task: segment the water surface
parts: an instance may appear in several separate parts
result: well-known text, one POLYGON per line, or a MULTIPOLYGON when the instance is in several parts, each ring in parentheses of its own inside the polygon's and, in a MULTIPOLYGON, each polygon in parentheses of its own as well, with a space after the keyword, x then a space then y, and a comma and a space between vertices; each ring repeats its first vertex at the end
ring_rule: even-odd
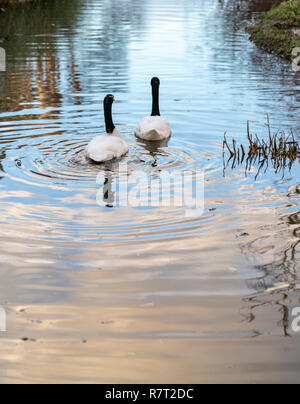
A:
POLYGON ((267 136, 266 117, 269 113, 273 131, 281 130, 299 133, 300 79, 287 64, 260 51, 249 41, 244 29, 247 23, 270 2, 170 0, 46 0, 41 7, 31 4, 1 16, 1 32, 11 39, 3 45, 7 53, 7 73, 1 73, 0 118, 0 261, 0 302, 7 312, 8 332, 0 335, 0 382, 93 382, 188 382, 245 381, 256 382, 299 381, 299 337, 290 333, 291 308, 299 302, 299 248, 300 226, 299 199, 299 165, 278 175, 270 168, 255 180, 255 168, 245 176, 245 167, 223 170, 222 142, 224 131, 241 143, 246 141, 246 122, 250 119, 252 130, 262 136, 267 136), (106 93, 115 93, 114 113, 116 124, 130 145, 130 152, 121 162, 128 165, 132 183, 138 171, 153 179, 164 172, 181 173, 196 166, 205 174, 205 210, 202 216, 188 219, 184 207, 145 208, 123 207, 97 199, 103 192, 102 176, 111 186, 120 180, 119 162, 104 166, 91 164, 84 157, 85 146, 95 135, 104 134, 102 100, 106 93), (155 74, 161 78, 161 110, 172 126, 173 136, 168 145, 152 148, 136 140, 132 134, 139 119, 149 114, 151 106, 149 81, 155 74))

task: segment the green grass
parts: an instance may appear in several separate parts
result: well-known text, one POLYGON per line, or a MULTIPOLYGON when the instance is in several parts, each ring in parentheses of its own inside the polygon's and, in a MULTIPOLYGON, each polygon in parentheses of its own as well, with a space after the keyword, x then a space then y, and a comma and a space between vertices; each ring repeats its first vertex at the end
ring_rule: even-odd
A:
POLYGON ((292 32, 292 28, 300 28, 300 0, 290 0, 282 3, 277 7, 272 9, 265 14, 259 17, 256 25, 247 29, 250 34, 250 39, 261 48, 267 51, 290 61, 292 60, 292 50, 296 47, 300 47, 300 37, 292 32))

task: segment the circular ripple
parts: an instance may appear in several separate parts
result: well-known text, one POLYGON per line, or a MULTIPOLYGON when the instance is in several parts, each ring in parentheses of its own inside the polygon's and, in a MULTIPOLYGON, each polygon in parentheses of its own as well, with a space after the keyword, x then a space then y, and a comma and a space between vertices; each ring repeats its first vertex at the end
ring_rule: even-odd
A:
POLYGON ((191 148, 186 152, 179 143, 178 148, 172 147, 168 147, 168 143, 156 143, 133 142, 127 139, 130 146, 130 151, 125 157, 117 161, 108 162, 104 164, 96 164, 89 160, 85 155, 85 150, 87 142, 79 138, 71 140, 59 140, 55 137, 44 138, 42 143, 33 144, 28 147, 28 154, 24 148, 21 157, 11 157, 14 161, 15 166, 20 170, 16 175, 7 170, 6 175, 15 180, 26 182, 32 185, 45 186, 45 188, 66 189, 90 186, 91 184, 95 184, 95 180, 99 172, 110 170, 114 176, 118 176, 120 165, 127 166, 129 172, 142 171, 149 174, 165 170, 182 171, 192 169, 200 169, 204 171, 209 171, 213 169, 217 169, 216 161, 216 154, 208 153, 201 155, 191 148))
POLYGON ((67 132, 61 132, 46 136, 32 136, 26 145, 22 144, 23 139, 19 139, 19 148, 8 149, 3 168, 6 177, 13 181, 20 182, 27 193, 19 193, 26 196, 20 204, 18 194, 12 203, 14 211, 14 220, 9 220, 6 227, 7 235, 13 235, 16 230, 15 226, 23 228, 19 236, 29 241, 39 240, 73 242, 75 233, 81 242, 95 243, 102 242, 134 242, 193 234, 208 218, 186 218, 184 207, 146 207, 120 206, 106 197, 104 189, 111 188, 112 194, 116 183, 120 186, 124 183, 134 184, 140 180, 141 173, 147 179, 140 187, 146 189, 148 185, 147 178, 156 179, 163 173, 172 173, 179 176, 185 171, 199 169, 210 174, 220 168, 218 161, 220 157, 216 146, 202 154, 198 152, 199 148, 181 143, 174 137, 169 143, 146 143, 133 138, 132 129, 122 128, 122 132, 129 144, 131 150, 123 159, 102 164, 96 164, 85 157, 85 149, 89 139, 78 135, 67 138, 67 132))

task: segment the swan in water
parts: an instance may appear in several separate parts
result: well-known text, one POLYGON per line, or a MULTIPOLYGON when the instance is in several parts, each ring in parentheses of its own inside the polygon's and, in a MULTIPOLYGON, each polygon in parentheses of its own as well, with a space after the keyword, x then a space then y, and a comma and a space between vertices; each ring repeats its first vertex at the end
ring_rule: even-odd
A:
POLYGON ((159 94, 160 80, 156 77, 154 77, 151 82, 152 90, 153 103, 152 110, 152 115, 148 117, 143 118, 137 127, 135 131, 135 135, 139 138, 148 141, 159 141, 171 138, 172 132, 170 126, 167 120, 160 116, 159 101, 159 94))
POLYGON ((115 99, 113 95, 107 95, 104 100, 104 110, 106 129, 106 135, 98 136, 93 139, 88 145, 86 149, 86 153, 87 157, 94 161, 99 163, 109 161, 121 157, 127 153, 129 149, 127 143, 122 137, 118 130, 115 128, 112 117, 112 105, 115 99))

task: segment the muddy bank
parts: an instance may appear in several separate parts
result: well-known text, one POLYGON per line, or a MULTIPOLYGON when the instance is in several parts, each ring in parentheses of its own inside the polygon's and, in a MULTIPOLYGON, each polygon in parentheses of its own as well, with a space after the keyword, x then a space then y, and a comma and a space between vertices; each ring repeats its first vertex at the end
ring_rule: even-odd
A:
POLYGON ((293 59, 292 53, 294 48, 300 47, 300 0, 289 0, 272 9, 258 18, 256 25, 249 28, 250 38, 255 44, 264 50, 290 61, 293 59))

